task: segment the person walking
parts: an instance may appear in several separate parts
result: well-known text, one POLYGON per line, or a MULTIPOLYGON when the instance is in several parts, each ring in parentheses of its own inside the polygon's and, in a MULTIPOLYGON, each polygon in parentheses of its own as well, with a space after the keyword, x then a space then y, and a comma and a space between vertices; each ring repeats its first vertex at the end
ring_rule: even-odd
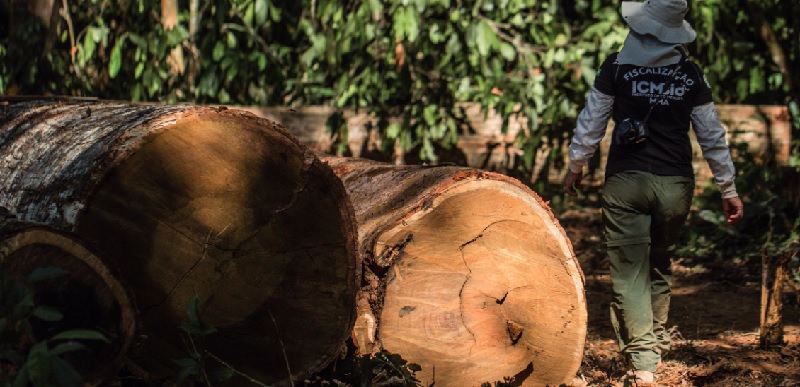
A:
POLYGON ((663 354, 670 348, 670 335, 666 329, 672 281, 670 251, 687 219, 695 185, 689 131, 692 127, 721 193, 723 210, 728 224, 736 224, 743 217, 743 205, 736 190, 734 179, 736 173, 725 138, 726 130, 720 123, 712 97, 711 88, 698 65, 690 60, 685 45, 696 39, 696 33, 685 19, 688 7, 686 0, 648 0, 644 2, 622 1, 621 13, 630 30, 620 51, 609 56, 601 66, 578 119, 570 147, 569 169, 564 180, 565 193, 574 197, 580 187, 584 168, 604 137, 609 118, 613 119, 615 125, 608 155, 601 202, 604 233, 612 283, 611 319, 621 351, 634 367, 628 375, 639 384, 654 383, 654 374, 663 354))

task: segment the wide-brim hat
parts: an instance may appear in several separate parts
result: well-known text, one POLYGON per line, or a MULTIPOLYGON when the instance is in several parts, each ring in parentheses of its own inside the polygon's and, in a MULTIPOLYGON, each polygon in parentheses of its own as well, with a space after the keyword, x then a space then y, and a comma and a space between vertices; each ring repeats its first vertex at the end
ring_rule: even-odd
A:
POLYGON ((696 33, 690 25, 684 18, 688 9, 687 0, 648 0, 644 2, 622 1, 621 12, 625 22, 637 33, 653 35, 659 40, 665 43, 683 44, 691 42, 696 38, 696 33))

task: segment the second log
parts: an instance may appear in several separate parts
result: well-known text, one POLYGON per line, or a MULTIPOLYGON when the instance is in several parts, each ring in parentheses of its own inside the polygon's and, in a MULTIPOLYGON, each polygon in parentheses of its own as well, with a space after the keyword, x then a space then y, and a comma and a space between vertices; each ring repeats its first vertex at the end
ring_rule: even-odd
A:
POLYGON ((513 376, 515 385, 533 386, 571 383, 580 365, 585 341, 587 316, 583 276, 568 239, 547 205, 539 196, 519 181, 504 175, 467 168, 452 167, 398 166, 351 158, 323 157, 345 184, 354 207, 358 226, 359 252, 363 259, 362 284, 353 339, 360 353, 367 354, 382 348, 422 367, 418 375, 423 385, 460 386, 499 381, 513 376))

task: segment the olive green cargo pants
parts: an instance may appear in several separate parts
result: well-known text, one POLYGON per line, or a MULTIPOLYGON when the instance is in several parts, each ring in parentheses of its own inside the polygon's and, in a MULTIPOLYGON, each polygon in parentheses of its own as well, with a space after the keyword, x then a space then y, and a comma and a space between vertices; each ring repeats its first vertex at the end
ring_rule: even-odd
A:
POLYGON ((670 249, 679 235, 690 209, 694 186, 694 178, 675 176, 661 176, 639 171, 627 171, 610 176, 605 182, 602 198, 604 232, 610 264, 613 296, 610 308, 611 320, 618 338, 620 349, 630 360, 637 370, 655 371, 662 352, 668 350, 670 345, 670 336, 665 326, 669 308, 672 279, 670 256, 670 249))

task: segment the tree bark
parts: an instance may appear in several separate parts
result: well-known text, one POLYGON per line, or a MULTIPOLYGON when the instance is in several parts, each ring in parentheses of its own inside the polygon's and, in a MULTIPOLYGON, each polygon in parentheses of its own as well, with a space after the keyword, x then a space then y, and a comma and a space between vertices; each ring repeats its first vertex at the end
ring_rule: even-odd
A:
POLYGON ((784 343, 783 337, 784 331, 782 317, 784 276, 786 271, 786 266, 789 260, 790 254, 774 257, 762 252, 762 276, 761 297, 760 340, 760 347, 766 348, 783 345, 784 343))
POLYGON ((134 294, 146 341, 130 358, 155 378, 175 375, 172 359, 189 357, 177 327, 188 320, 186 310, 192 297, 197 297, 201 317, 218 329, 206 339, 207 350, 239 371, 268 385, 302 377, 327 365, 338 352, 352 327, 357 286, 354 217, 343 187, 337 177, 291 134, 273 122, 233 109, 190 106, 143 106, 105 102, 34 102, 11 104, 0 111, 0 199, 0 204, 22 219, 41 222, 61 230, 73 231, 90 243, 134 294))
POLYGON ((505 377, 514 377, 516 385, 535 386, 571 383, 582 360, 586 331, 587 313, 583 287, 584 279, 568 238, 542 199, 519 181, 503 175, 467 168, 451 167, 397 166, 350 158, 322 157, 344 182, 354 206, 358 228, 358 248, 363 260, 362 288, 358 295, 356 323, 353 332, 353 340, 360 353, 367 354, 382 348, 422 367, 418 374, 423 385, 461 386, 500 381, 505 377))
POLYGON ((35 340, 46 340, 63 331, 75 329, 95 330, 105 335, 109 343, 94 341, 84 343, 91 350, 68 353, 63 356, 81 375, 86 385, 92 386, 100 384, 103 380, 116 374, 135 338, 137 323, 134 307, 125 289, 98 257, 89 250, 85 243, 74 237, 34 223, 3 219, 0 213, 0 266, 7 277, 22 280, 36 268, 51 267, 63 269, 66 273, 55 278, 38 281, 32 285, 37 304, 57 308, 64 316, 58 321, 48 323, 42 322, 34 325, 35 340))

